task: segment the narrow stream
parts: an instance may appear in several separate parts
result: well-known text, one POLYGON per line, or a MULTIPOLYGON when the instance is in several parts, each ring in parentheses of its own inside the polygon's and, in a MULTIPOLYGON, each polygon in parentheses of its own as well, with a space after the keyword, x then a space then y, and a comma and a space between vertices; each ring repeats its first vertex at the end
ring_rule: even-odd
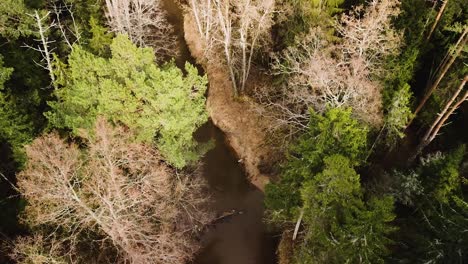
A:
MULTIPOLYGON (((211 139, 216 141, 215 147, 203 157, 203 175, 207 180, 212 191, 213 210, 219 215, 234 210, 240 213, 227 218, 209 229, 202 237, 201 242, 203 247, 191 264, 276 264, 275 250, 277 242, 273 235, 267 232, 266 227, 262 220, 264 211, 263 202, 263 193, 249 182, 243 169, 226 140, 223 133, 210 121, 197 131, 196 136, 197 140, 205 142, 211 139)), ((179 56, 176 60, 176 64, 181 68, 186 61, 194 63, 184 39, 183 12, 179 6, 172 0, 162 0, 164 8, 168 14, 168 20, 173 26, 178 38, 179 46, 179 56)))
POLYGON ((235 210, 240 213, 226 219, 209 230, 202 239, 204 248, 196 258, 192 264, 275 264, 275 252, 276 242, 272 235, 268 233, 262 220, 263 214, 263 193, 253 185, 249 183, 243 170, 226 141, 222 132, 210 122, 199 129, 198 140, 203 141, 214 139, 216 143, 214 148, 207 153, 202 160, 203 164, 203 174, 206 178, 213 192, 214 209, 218 215, 235 210))

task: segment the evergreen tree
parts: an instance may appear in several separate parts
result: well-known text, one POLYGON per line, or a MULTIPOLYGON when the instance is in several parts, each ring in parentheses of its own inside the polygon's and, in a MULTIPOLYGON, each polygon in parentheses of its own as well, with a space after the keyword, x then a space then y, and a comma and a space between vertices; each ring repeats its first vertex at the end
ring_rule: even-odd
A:
POLYGON ((406 218, 402 217, 398 222, 402 223, 400 243, 404 245, 393 258, 413 263, 466 263, 468 259, 468 240, 466 235, 468 223, 468 206, 466 195, 463 191, 467 183, 466 174, 461 173, 460 167, 465 155, 465 148, 462 146, 447 153, 438 152, 428 155, 421 159, 421 164, 414 170, 423 184, 423 191, 415 196, 413 203, 416 210, 406 218))
POLYGON ((24 144, 32 140, 34 132, 32 124, 27 115, 19 106, 17 100, 5 87, 5 83, 10 77, 13 72, 13 68, 5 67, 3 65, 3 59, 0 54, 0 141, 5 141, 9 143, 13 150, 15 156, 20 162, 22 159, 22 148, 24 144))
POLYGON ((24 0, 2 0, 0 3, 0 36, 6 39, 11 40, 15 40, 21 37, 26 37, 35 34, 34 29, 35 23, 34 19, 27 14, 32 14, 31 10, 25 5, 24 0))
POLYGON ((285 224, 292 224, 303 217, 304 233, 300 246, 295 251, 295 263, 383 263, 384 256, 388 254, 387 245, 392 242, 387 236, 395 229, 388 224, 394 219, 393 208, 393 199, 389 197, 365 199, 359 176, 353 167, 362 164, 366 148, 367 129, 351 118, 351 109, 330 109, 322 116, 312 112, 308 133, 303 136, 297 144, 293 146, 279 182, 267 185, 265 202, 274 223, 285 224))
POLYGON ((393 201, 392 197, 374 198, 367 203, 363 201, 363 191, 360 184, 360 177, 350 165, 349 160, 339 154, 325 158, 325 169, 305 184, 302 190, 302 195, 304 202, 304 221, 306 225, 306 238, 296 258, 298 263, 383 263, 383 257, 389 253, 387 246, 391 241, 387 235, 395 229, 387 224, 394 219, 393 208, 393 201))
POLYGON ((349 159, 353 166, 361 163, 365 159, 367 140, 367 128, 361 125, 351 117, 351 109, 331 108, 323 116, 310 109, 310 118, 308 130, 291 148, 288 158, 288 162, 285 164, 281 179, 278 183, 267 185, 265 191, 266 193, 265 202, 268 208, 273 210, 273 214, 279 217, 289 216, 293 208, 300 207, 300 189, 304 180, 311 178, 313 174, 320 172, 323 168, 323 161, 325 157, 335 154, 339 154, 349 159))
POLYGON ((172 63, 159 68, 155 63, 155 58, 151 48, 138 48, 125 36, 119 35, 113 41, 110 47, 112 56, 108 59, 96 56, 84 50, 79 46, 75 46, 69 57, 67 68, 58 71, 66 76, 60 81, 64 88, 57 90, 55 94, 58 100, 48 102, 52 110, 45 114, 53 127, 70 129, 73 135, 79 135, 81 129, 91 129, 98 116, 103 116, 115 124, 121 123, 135 131, 137 141, 148 142, 155 140, 156 144, 163 155, 175 166, 180 168, 199 157, 196 143, 193 138, 193 134, 196 129, 206 122, 208 117, 205 108, 206 77, 199 76, 195 67, 186 63, 186 75, 172 63))
POLYGON ((321 27, 324 31, 328 33, 328 37, 332 38, 334 32, 333 27, 333 16, 343 10, 339 7, 346 1, 342 0, 328 0, 324 1, 320 0, 284 0, 279 1, 281 9, 276 16, 277 24, 278 36, 281 41, 280 44, 287 46, 294 45, 296 38, 299 38, 308 33, 311 28, 317 27, 321 27))

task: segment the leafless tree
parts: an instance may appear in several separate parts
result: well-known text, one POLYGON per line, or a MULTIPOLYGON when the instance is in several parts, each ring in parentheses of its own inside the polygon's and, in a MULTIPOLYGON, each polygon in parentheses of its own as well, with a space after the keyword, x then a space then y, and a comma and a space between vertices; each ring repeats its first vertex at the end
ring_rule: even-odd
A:
POLYGON ((207 55, 211 52, 224 54, 226 65, 228 69, 232 83, 235 96, 244 92, 248 77, 250 73, 253 55, 262 37, 265 36, 272 25, 272 16, 274 8, 274 0, 190 0, 189 5, 195 20, 200 35, 204 42, 207 55))
POLYGON ((37 46, 26 45, 24 46, 40 53, 42 58, 40 62, 34 62, 39 66, 48 72, 52 86, 57 90, 56 78, 54 72, 54 52, 55 48, 54 46, 55 40, 50 40, 48 35, 55 30, 58 29, 62 35, 63 39, 70 49, 73 49, 73 44, 80 41, 81 35, 75 20, 72 5, 67 5, 61 6, 53 5, 53 13, 49 12, 43 14, 38 12, 37 10, 29 16, 33 17, 36 22, 36 27, 38 39, 36 38, 37 46), (64 25, 61 19, 61 17, 65 11, 70 18, 72 23, 71 27, 64 25))
POLYGON ((18 237, 14 243, 14 247, 13 251, 10 255, 11 258, 15 260, 19 264, 64 264, 68 263, 65 257, 61 256, 61 252, 62 248, 60 243, 57 243, 53 237, 46 238, 41 235, 34 235, 30 237, 18 237))
POLYGON ((58 231, 67 233, 63 244, 69 247, 81 241, 83 232, 98 234, 102 245, 112 244, 119 257, 119 263, 183 263, 192 257, 197 248, 197 244, 192 237, 195 231, 210 221, 211 216, 204 208, 205 202, 204 183, 200 178, 182 174, 166 165, 158 151, 147 145, 132 142, 132 135, 123 128, 112 128, 100 119, 93 134, 83 135, 88 141, 88 148, 84 152, 75 145, 66 143, 55 134, 45 135, 35 140, 27 149, 28 162, 25 170, 18 175, 19 189, 28 202, 25 214, 27 222, 33 227, 42 226, 52 227, 52 234, 46 233, 46 237, 59 236, 58 231))
POLYGON ((354 59, 363 64, 365 68, 369 73, 374 74, 380 73, 382 69, 383 58, 389 55, 393 55, 398 53, 401 42, 401 34, 396 31, 392 26, 392 19, 400 13, 399 0, 370 0, 364 11, 364 6, 359 6, 353 9, 351 14, 344 14, 341 19, 341 23, 336 27, 343 40, 340 49, 345 58, 348 58, 351 65, 354 59))
POLYGON ((352 107, 356 118, 375 126, 380 126, 382 119, 381 85, 378 76, 384 73, 383 63, 386 56, 398 54, 401 36, 392 28, 391 19, 399 13, 399 2, 395 0, 372 0, 364 10, 362 6, 357 7, 349 14, 344 14, 335 28, 342 40, 337 44, 328 42, 323 30, 319 27, 311 29, 309 34, 298 42, 295 46, 287 48, 283 53, 276 57, 272 65, 273 73, 288 76, 287 84, 279 91, 257 90, 257 97, 263 104, 273 108, 279 114, 276 118, 281 125, 289 125, 301 130, 308 119, 308 108, 312 107, 318 111, 323 111, 328 107, 352 107))
POLYGON ((156 54, 163 56, 167 55, 174 56, 177 52, 174 44, 176 39, 173 33, 173 29, 166 19, 166 15, 161 6, 161 1, 157 0, 105 0, 108 22, 110 28, 115 32, 127 34, 134 43, 140 46, 149 46, 154 48, 156 54))
POLYGON ((215 26, 216 20, 215 0, 189 0, 189 6, 191 11, 194 17, 197 28, 199 33, 202 37, 204 41, 205 46, 210 47, 212 39, 212 32, 215 26))
POLYGON ((56 26, 55 21, 49 22, 50 11, 43 15, 40 15, 37 9, 34 14, 29 15, 35 19, 39 38, 35 40, 40 44, 36 47, 26 45, 25 47, 29 48, 36 51, 40 53, 42 57, 42 62, 34 62, 39 66, 47 71, 49 75, 52 85, 57 90, 57 86, 55 82, 55 77, 53 69, 53 52, 54 48, 50 45, 56 41, 48 39, 48 35, 50 32, 50 30, 56 26))
POLYGON ((59 29, 64 41, 68 45, 70 49, 73 49, 73 44, 77 43, 80 44, 81 34, 78 26, 75 19, 73 8, 72 4, 69 5, 65 3, 65 4, 58 6, 53 4, 53 12, 55 15, 55 23, 57 28, 59 29), (61 17, 64 16, 68 16, 71 20, 71 26, 66 25, 63 23, 61 17))

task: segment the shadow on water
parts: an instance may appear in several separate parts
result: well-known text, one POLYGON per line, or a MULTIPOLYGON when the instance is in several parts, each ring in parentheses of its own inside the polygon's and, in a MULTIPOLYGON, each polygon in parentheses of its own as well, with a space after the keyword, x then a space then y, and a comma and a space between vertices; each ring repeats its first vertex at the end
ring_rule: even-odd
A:
POLYGON ((268 233, 262 220, 263 214, 263 193, 248 181, 241 165, 228 145, 222 132, 210 121, 197 131, 197 137, 199 141, 215 140, 215 147, 206 154, 203 159, 203 175, 207 180, 213 192, 213 209, 218 215, 235 210, 239 213, 217 224, 206 232, 202 239, 204 247, 195 259, 192 264, 265 264, 275 263, 275 248, 277 243, 272 235, 268 233))

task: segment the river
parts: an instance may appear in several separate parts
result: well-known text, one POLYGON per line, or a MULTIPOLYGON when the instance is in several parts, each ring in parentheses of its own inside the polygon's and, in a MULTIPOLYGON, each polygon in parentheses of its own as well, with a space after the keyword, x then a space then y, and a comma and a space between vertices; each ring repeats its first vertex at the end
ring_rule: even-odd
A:
MULTIPOLYGON (((241 164, 227 142, 223 133, 210 121, 198 130, 196 137, 199 141, 206 141, 211 139, 215 141, 215 147, 202 158, 203 168, 203 175, 207 180, 212 192, 212 208, 218 215, 235 210, 240 213, 227 218, 208 230, 201 238, 202 249, 195 257, 192 264, 272 264, 276 263, 275 251, 278 239, 268 232, 263 221, 263 193, 248 181, 241 164)), ((168 14, 168 20, 173 26, 178 38, 179 46, 179 55, 175 63, 180 67, 187 61, 194 63, 184 39, 183 24, 183 10, 172 0, 163 0, 163 6, 168 14)))
POLYGON ((209 121, 198 132, 198 139, 205 141, 209 139, 215 139, 215 147, 206 154, 202 160, 203 164, 203 174, 213 192, 213 209, 218 215, 234 210, 240 213, 226 219, 209 230, 202 238, 203 248, 200 253, 195 259, 193 264, 271 264, 275 263, 275 253, 276 241, 272 235, 267 232, 263 219, 263 193, 248 181, 242 167, 227 143, 222 132, 209 121))

